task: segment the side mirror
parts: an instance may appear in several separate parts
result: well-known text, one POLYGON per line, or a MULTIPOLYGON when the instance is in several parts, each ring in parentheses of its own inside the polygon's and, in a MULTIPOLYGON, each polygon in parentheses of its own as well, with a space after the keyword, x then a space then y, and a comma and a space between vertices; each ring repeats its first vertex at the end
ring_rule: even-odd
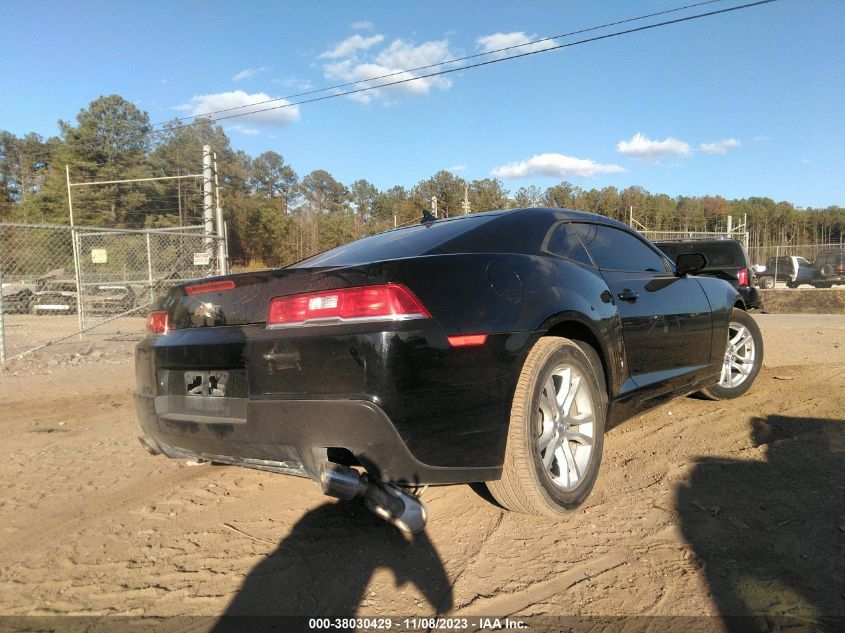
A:
POLYGON ((707 261, 705 255, 698 253, 685 253, 678 255, 676 262, 676 272, 678 276, 697 273, 706 267, 707 261))

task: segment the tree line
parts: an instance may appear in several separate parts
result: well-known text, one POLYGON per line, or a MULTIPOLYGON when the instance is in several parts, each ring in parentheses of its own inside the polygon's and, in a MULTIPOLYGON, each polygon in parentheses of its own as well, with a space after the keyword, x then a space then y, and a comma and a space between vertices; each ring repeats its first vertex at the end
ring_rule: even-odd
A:
MULTIPOLYGON (((631 207, 638 222, 653 230, 707 231, 724 228, 727 216, 746 217, 751 247, 838 242, 845 237, 845 209, 836 205, 822 209, 798 209, 792 203, 764 197, 726 199, 720 196, 673 196, 650 192, 641 187, 585 189, 564 181, 544 189, 530 185, 511 192, 496 178, 467 180, 444 169, 410 187, 399 185, 381 190, 364 178, 345 185, 321 168, 301 176, 278 153, 270 151, 253 158, 233 148, 221 125, 201 118, 188 125, 176 120, 154 131, 148 114, 118 95, 100 96, 79 112, 74 122, 58 121, 59 135, 46 139, 33 132, 20 137, 0 129, 0 222, 68 223, 65 165, 69 165, 73 182, 85 182, 200 173, 203 145, 210 145, 215 152, 222 205, 227 219, 232 260, 245 265, 282 266, 348 241, 418 220, 436 195, 440 218, 462 214, 465 195, 472 212, 533 206, 561 207, 587 211, 627 221, 631 207)), ((199 223, 201 210, 201 182, 197 179, 75 188, 73 197, 76 224, 134 228, 167 227, 199 223)))

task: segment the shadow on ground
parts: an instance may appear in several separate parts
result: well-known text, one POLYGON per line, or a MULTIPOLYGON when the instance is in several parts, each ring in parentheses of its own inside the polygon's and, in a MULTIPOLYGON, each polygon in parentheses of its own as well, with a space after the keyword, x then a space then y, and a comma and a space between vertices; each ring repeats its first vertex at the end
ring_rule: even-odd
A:
POLYGON ((797 625, 808 630, 841 630, 845 623, 845 421, 839 420, 771 416, 752 420, 752 438, 766 461, 701 458, 693 470, 690 483, 677 489, 677 502, 682 530, 704 570, 713 597, 729 631, 769 630, 797 625))
MULTIPOLYGON (((407 538, 395 528, 375 517, 359 503, 326 503, 307 513, 273 552, 250 572, 223 616, 294 615, 313 617, 354 617, 361 605, 363 614, 379 613, 379 596, 364 596, 373 573, 380 569, 391 570, 398 588, 410 584, 416 587, 428 603, 415 606, 415 612, 431 615, 448 611, 453 605, 452 590, 440 557, 424 532, 407 538)), ((239 620, 223 617, 216 631, 231 630, 230 626, 239 620)))

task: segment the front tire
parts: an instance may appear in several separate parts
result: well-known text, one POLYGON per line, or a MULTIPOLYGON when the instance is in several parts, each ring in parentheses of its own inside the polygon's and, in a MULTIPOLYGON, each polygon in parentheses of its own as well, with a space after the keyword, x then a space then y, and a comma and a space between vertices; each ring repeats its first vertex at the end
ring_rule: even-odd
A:
POLYGON ((766 289, 771 289, 775 287, 775 279, 771 276, 764 276, 760 278, 759 284, 761 288, 766 289))
POLYGON ((741 309, 734 308, 731 314, 724 358, 719 382, 701 392, 705 397, 714 400, 729 399, 739 397, 748 391, 756 378, 762 366, 764 350, 762 334, 754 318, 741 309))
POLYGON ((543 337, 531 348, 520 375, 513 400, 501 480, 486 483, 492 495, 505 509, 557 519, 578 506, 588 497, 597 477, 602 454, 607 404, 607 394, 602 366, 596 351, 589 345, 558 337, 543 337))

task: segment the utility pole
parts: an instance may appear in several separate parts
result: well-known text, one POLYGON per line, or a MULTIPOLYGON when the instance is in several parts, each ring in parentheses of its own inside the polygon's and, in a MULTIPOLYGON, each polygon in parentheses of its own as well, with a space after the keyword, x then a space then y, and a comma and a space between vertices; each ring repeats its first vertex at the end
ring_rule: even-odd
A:
POLYGON ((470 213, 470 206, 468 198, 468 185, 465 186, 464 198, 462 204, 463 212, 465 215, 470 213))
POLYGON ((211 257, 213 248, 213 240, 211 236, 214 232, 213 223, 213 180, 212 155, 210 146, 204 144, 203 149, 203 209, 204 231, 204 249, 211 257))
POLYGON ((216 215, 217 253, 218 273, 222 275, 228 274, 228 264, 226 256, 227 250, 224 235, 225 235, 224 226, 223 213, 220 198, 216 151, 213 155, 214 179, 215 183, 216 215))
POLYGON ((432 195, 431 200, 431 207, 432 213, 436 219, 438 216, 437 197, 432 195))

